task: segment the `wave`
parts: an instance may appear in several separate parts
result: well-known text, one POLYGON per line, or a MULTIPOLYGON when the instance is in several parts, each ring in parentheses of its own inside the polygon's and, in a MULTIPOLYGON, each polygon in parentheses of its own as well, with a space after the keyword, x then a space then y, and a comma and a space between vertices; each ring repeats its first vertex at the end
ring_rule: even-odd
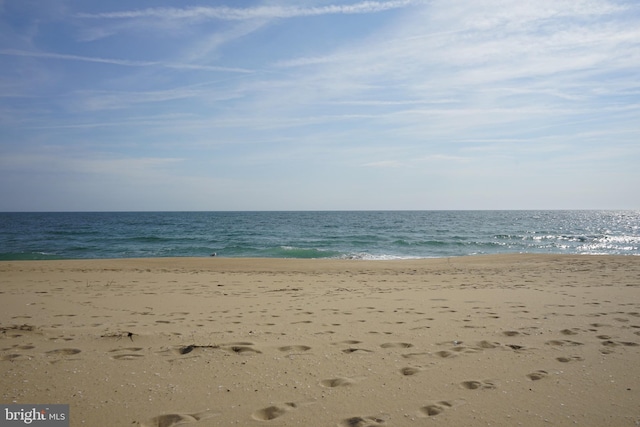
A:
POLYGON ((449 245, 452 243, 441 240, 437 240, 415 241, 411 241, 404 239, 399 239, 392 242, 394 246, 407 247, 439 247, 449 245))
POLYGON ((364 252, 359 253, 354 253, 341 255, 338 259, 355 260, 396 260, 413 259, 417 259, 436 258, 432 256, 406 256, 386 254, 380 254, 376 255, 364 252))
POLYGON ((234 245, 232 246, 226 246, 222 248, 215 248, 210 251, 218 256, 227 257, 242 257, 275 258, 299 258, 304 259, 327 258, 337 258, 344 254, 338 250, 333 250, 314 248, 306 248, 283 245, 268 247, 259 247, 240 245, 234 245))
POLYGON ((0 261, 18 261, 23 260, 27 261, 38 260, 63 260, 67 258, 54 254, 42 252, 10 252, 8 253, 0 253, 0 261))
POLYGON ((153 244, 158 243, 171 242, 175 240, 176 239, 168 237, 152 236, 135 236, 137 237, 132 237, 125 240, 127 240, 131 242, 140 243, 149 243, 153 244))
POLYGON ((288 246, 279 246, 281 247, 266 249, 266 253, 275 257, 294 258, 312 259, 315 258, 333 258, 342 254, 337 251, 312 248, 303 248, 288 246))

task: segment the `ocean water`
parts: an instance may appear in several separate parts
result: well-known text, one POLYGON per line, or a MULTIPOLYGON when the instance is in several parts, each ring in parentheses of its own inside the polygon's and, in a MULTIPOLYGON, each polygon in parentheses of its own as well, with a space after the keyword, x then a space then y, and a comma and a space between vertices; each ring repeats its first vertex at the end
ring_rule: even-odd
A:
POLYGON ((207 257, 214 253, 223 257, 387 259, 422 258, 511 253, 596 254, 640 255, 640 211, 334 211, 306 212, 182 212, 0 213, 0 260, 69 259, 155 257, 207 257))

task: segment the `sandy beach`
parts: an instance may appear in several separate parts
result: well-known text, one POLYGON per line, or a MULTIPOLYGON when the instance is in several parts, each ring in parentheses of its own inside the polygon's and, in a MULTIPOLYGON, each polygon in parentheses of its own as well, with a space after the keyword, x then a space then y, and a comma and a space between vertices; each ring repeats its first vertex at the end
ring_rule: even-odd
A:
POLYGON ((640 256, 504 255, 394 261, 179 258, 59 261, 0 262, 0 403, 70 403, 71 426, 344 426, 639 426, 640 416, 640 256))

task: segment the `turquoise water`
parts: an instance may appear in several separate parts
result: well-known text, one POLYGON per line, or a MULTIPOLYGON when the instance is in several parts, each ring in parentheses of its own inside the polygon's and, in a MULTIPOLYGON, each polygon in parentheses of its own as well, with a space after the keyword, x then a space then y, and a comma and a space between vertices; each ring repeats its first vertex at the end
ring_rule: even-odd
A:
POLYGON ((507 253, 610 254, 640 255, 640 211, 344 211, 334 212, 169 212, 69 213, 0 213, 0 260, 160 257, 205 257, 214 253, 223 257, 331 258, 378 259, 421 258, 507 253))

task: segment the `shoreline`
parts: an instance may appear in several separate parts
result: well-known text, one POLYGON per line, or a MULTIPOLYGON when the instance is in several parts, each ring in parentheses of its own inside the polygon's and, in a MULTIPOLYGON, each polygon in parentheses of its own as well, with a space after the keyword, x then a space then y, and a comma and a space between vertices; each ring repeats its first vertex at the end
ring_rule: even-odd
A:
POLYGON ((506 252, 502 253, 482 254, 469 254, 450 256, 414 257, 401 258, 401 257, 373 259, 365 258, 307 258, 285 257, 227 257, 218 255, 216 256, 169 256, 139 257, 117 257, 95 258, 75 258, 53 259, 28 259, 0 260, 0 264, 6 263, 17 262, 31 263, 34 262, 52 263, 59 262, 72 262, 133 261, 156 260, 160 261, 165 260, 169 261, 190 260, 213 260, 236 261, 249 260, 258 261, 299 261, 303 262, 307 261, 334 262, 417 262, 434 260, 453 259, 480 258, 525 257, 594 257, 617 258, 629 258, 640 257, 640 255, 630 254, 623 254, 549 253, 525 252, 506 252))
POLYGON ((0 263, 17 262, 56 262, 79 261, 107 261, 130 260, 188 260, 192 259, 207 260, 211 259, 224 260, 284 260, 317 261, 338 261, 373 262, 420 261, 429 260, 486 257, 521 256, 548 256, 552 257, 556 256, 563 257, 567 256, 584 257, 640 257, 640 254, 606 254, 600 253, 596 254, 584 253, 562 253, 540 252, 504 252, 502 253, 464 254, 459 255, 441 256, 406 257, 391 255, 387 255, 377 258, 373 256, 361 258, 355 256, 351 257, 278 257, 231 256, 218 255, 198 256, 160 256, 138 257, 120 257, 86 258, 24 259, 0 259, 0 263))
POLYGON ((70 403, 71 426, 112 424, 148 427, 241 425, 254 426, 421 426, 436 422, 452 425, 538 426, 549 425, 621 426, 640 422, 637 410, 640 345, 640 258, 626 255, 501 254, 402 260, 354 260, 210 257, 92 259, 0 262, 0 373, 5 379, 0 387, 0 403, 70 403))

